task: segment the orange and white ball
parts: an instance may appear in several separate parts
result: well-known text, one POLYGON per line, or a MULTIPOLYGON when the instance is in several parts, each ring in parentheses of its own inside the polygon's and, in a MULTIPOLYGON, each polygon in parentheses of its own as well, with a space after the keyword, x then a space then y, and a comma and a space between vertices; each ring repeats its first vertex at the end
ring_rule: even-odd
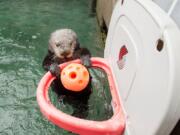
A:
POLYGON ((86 67, 81 64, 73 63, 68 65, 62 70, 61 75, 61 81, 64 87, 69 90, 77 92, 81 91, 88 85, 89 81, 89 73, 86 67))

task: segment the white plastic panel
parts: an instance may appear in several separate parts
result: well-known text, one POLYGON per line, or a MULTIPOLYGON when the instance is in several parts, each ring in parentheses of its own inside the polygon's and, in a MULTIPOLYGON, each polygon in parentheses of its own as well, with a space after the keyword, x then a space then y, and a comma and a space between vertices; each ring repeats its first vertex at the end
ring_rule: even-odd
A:
POLYGON ((124 107, 127 117, 125 134, 138 135, 167 135, 169 134, 180 117, 180 83, 179 85, 180 77, 180 52, 179 54, 180 46, 180 37, 179 39, 180 32, 175 23, 170 19, 168 15, 159 8, 156 4, 151 1, 137 0, 126 0, 122 6, 120 1, 118 2, 113 13, 106 43, 105 56, 109 61, 115 78, 124 107), (122 46, 126 46, 128 52, 125 56, 123 68, 119 68, 118 64, 120 50, 122 46), (157 51, 157 43, 158 39, 164 40, 164 44, 161 51, 157 51))
POLYGON ((116 25, 117 25, 115 30, 112 36, 112 42, 111 42, 113 46, 110 51, 113 52, 111 56, 112 60, 112 65, 114 68, 114 72, 120 72, 121 76, 118 75, 120 74, 114 74, 117 79, 116 81, 120 83, 117 83, 118 87, 119 87, 122 89, 126 89, 126 91, 122 91, 122 97, 125 101, 126 100, 131 89, 131 86, 135 77, 136 69, 136 57, 137 59, 136 53, 136 49, 134 45, 135 44, 138 42, 138 39, 133 37, 131 34, 137 34, 135 30, 133 29, 132 25, 129 20, 125 16, 121 16, 121 20, 120 18, 119 20, 116 25), (128 52, 123 61, 124 62, 124 66, 121 70, 120 68, 117 63, 118 63, 119 59, 119 55, 116 55, 120 53, 120 49, 124 46, 126 47, 128 52), (130 26, 127 29, 126 25, 130 26), (126 60, 127 58, 128 60, 128 61, 126 60), (128 38, 123 38, 126 37, 128 38), (127 85, 122 85, 125 84, 127 85), (127 73, 128 71, 128 75, 127 73), (130 30, 132 31, 129 31, 130 30), (134 41, 135 40, 137 41, 134 41))

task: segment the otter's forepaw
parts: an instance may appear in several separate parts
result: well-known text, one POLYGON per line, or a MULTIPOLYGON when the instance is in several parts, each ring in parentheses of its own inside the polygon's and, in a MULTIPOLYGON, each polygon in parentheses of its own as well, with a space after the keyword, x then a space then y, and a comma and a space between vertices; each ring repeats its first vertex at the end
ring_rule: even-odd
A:
POLYGON ((91 61, 89 56, 83 56, 82 58, 81 56, 81 61, 84 66, 88 68, 91 67, 91 61))
POLYGON ((91 61, 89 60, 85 60, 87 61, 83 61, 83 65, 88 68, 92 67, 91 66, 91 61))
POLYGON ((53 76, 59 77, 60 75, 60 69, 58 65, 59 64, 53 63, 55 64, 51 64, 50 67, 49 71, 50 71, 53 76))

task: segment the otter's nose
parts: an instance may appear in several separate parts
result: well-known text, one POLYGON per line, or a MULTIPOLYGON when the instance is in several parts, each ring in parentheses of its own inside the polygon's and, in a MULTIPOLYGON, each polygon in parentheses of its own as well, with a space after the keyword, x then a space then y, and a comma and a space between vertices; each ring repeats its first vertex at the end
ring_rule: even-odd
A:
POLYGON ((70 54, 70 52, 69 51, 65 51, 61 54, 64 56, 66 56, 70 54))

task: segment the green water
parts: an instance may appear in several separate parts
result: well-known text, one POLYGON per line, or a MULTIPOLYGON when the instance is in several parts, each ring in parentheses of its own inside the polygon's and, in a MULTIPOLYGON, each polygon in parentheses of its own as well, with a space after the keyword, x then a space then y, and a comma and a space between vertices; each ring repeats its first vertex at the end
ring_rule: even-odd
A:
MULTIPOLYGON (((48 39, 51 32, 59 28, 72 28, 78 34, 81 45, 88 48, 92 53, 93 56, 103 56, 103 42, 101 41, 99 29, 96 21, 96 17, 91 16, 90 4, 91 0, 0 0, 0 135, 47 135, 68 134, 72 134, 67 131, 61 129, 51 123, 42 116, 36 101, 36 89, 39 81, 45 72, 43 70, 41 66, 42 61, 47 51, 48 39)), ((108 89, 107 81, 105 76, 100 70, 90 70, 93 78, 93 93, 90 98, 89 105, 89 113, 87 119, 92 119, 101 120, 109 118, 112 113, 111 109, 108 110, 108 104, 110 104, 110 96, 105 94, 108 89)), ((71 107, 64 107, 57 103, 57 99, 53 92, 51 92, 50 97, 54 104, 58 106, 66 112, 71 114, 71 107)))

